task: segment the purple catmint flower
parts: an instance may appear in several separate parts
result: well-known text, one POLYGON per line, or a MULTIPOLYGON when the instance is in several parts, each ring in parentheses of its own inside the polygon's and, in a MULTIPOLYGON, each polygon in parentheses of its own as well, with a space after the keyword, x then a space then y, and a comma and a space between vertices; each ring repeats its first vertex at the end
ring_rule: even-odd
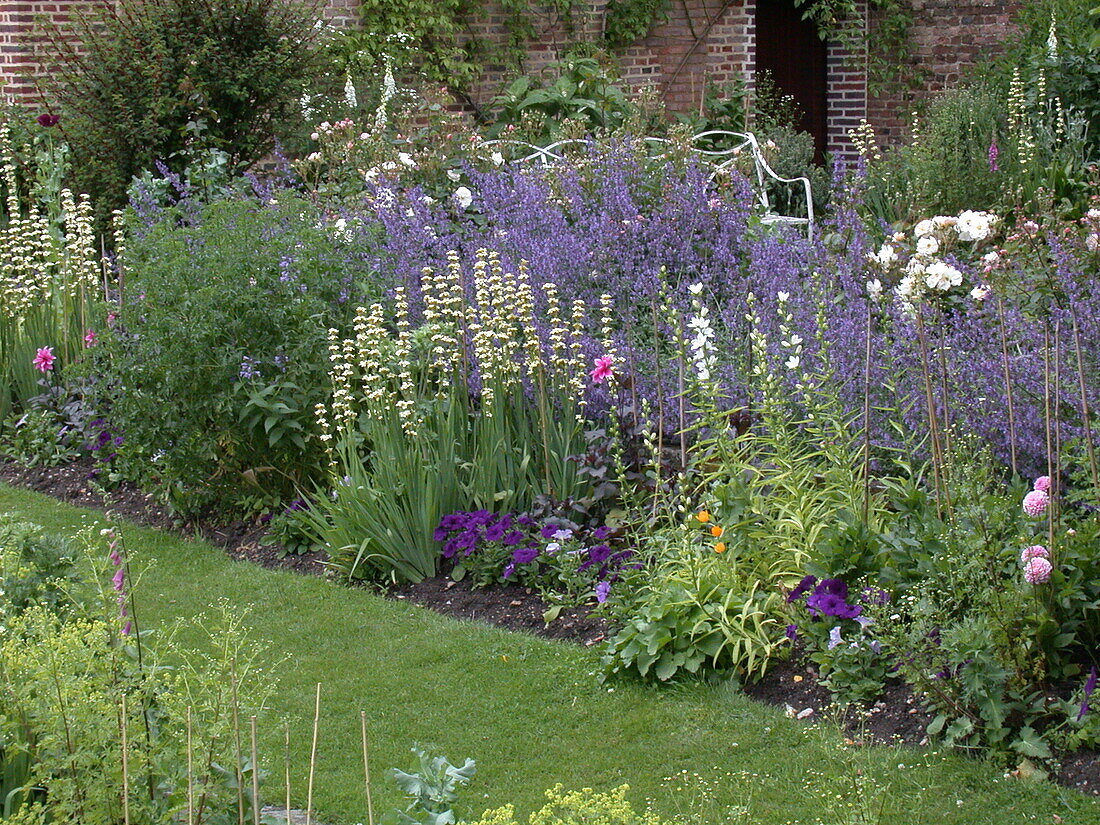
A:
POLYGON ((248 356, 243 356, 239 370, 239 376, 241 380, 251 380, 259 377, 260 372, 256 364, 255 360, 248 356))

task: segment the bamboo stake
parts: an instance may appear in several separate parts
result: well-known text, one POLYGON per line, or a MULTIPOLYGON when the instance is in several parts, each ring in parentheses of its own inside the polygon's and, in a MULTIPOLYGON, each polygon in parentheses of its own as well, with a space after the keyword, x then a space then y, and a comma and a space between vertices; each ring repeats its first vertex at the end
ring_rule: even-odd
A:
POLYGON ((290 745, 290 734, 289 721, 285 726, 285 741, 284 758, 285 780, 286 810, 286 825, 290 825, 291 795, 290 745))
POLYGON ((871 444, 870 429, 870 373, 872 342, 871 338, 872 324, 872 304, 869 298, 867 306, 867 321, 864 360, 864 398, 863 421, 864 439, 863 464, 864 490, 862 520, 865 528, 868 524, 870 504, 870 448, 871 444))
POLYGON ((316 689, 315 710, 309 771, 307 795, 306 821, 305 825, 310 825, 311 821, 313 789, 315 771, 319 724, 320 701, 321 691, 321 683, 317 683, 316 689))
POLYGON ((187 821, 188 825, 194 825, 194 794, 193 771, 193 752, 192 737, 193 733, 192 724, 192 707, 188 705, 186 716, 187 756, 187 795, 188 799, 187 816, 187 821))
POLYGON ((1000 333, 1007 406, 1009 429, 1011 465, 1014 476, 1018 476, 1016 448, 1016 427, 1012 387, 1012 380, 1005 327, 1003 300, 998 297, 998 307, 1000 322, 1000 333))
POLYGON ((238 700, 236 672, 236 656, 233 657, 231 669, 232 722, 233 728, 235 752, 235 768, 238 815, 238 825, 244 825, 244 802, 243 779, 241 771, 241 760, 242 754, 238 710, 238 700))
POLYGON ((364 768, 364 777, 367 805, 368 821, 368 825, 374 825, 373 812, 370 783, 367 730, 366 717, 365 711, 360 710, 361 720, 362 742, 364 768))
MULTIPOLYGON (((1053 440, 1051 422, 1051 387, 1050 364, 1050 327, 1044 324, 1044 409, 1047 463, 1047 475, 1051 479, 1052 493, 1054 480, 1053 469, 1053 440)), ((1048 547, 1053 554, 1054 551, 1053 494, 1047 507, 1048 533, 1048 547)))
POLYGON ((1072 314, 1072 321, 1076 355, 1077 372, 1088 455, 1093 483, 1094 494, 1100 499, 1100 472, 1098 468, 1096 453, 1092 435, 1090 410, 1087 397, 1079 332, 1076 314, 1072 314))
POLYGON ((257 744, 257 717, 253 714, 250 718, 251 750, 252 785, 252 798, 253 820, 254 825, 260 825, 259 771, 258 767, 257 744))
POLYGON ((686 473, 687 463, 685 397, 684 396, 685 377, 684 372, 684 340, 683 319, 681 314, 679 325, 680 349, 678 361, 678 386, 680 443, 681 463, 680 473, 686 473))
POLYGON ((123 693, 121 699, 121 717, 120 721, 121 731, 122 771, 122 794, 123 816, 124 825, 129 825, 129 783, 128 760, 127 713, 126 694, 123 693))
POLYGON ((925 391, 926 410, 928 417, 932 447, 933 472, 937 503, 937 512, 939 517, 943 519, 943 499, 942 490, 944 485, 941 476, 942 455, 938 432, 937 419, 928 362, 929 355, 927 341, 921 313, 918 307, 917 318, 918 339, 920 347, 922 373, 924 381, 925 391))

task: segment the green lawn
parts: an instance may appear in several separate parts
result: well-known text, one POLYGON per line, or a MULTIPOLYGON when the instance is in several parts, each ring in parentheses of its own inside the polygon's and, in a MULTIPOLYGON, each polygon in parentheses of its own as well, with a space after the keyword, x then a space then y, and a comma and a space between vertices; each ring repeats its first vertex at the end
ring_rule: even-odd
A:
MULTIPOLYGON (((282 716, 293 719, 294 800, 303 808, 315 685, 322 682, 322 716, 315 798, 319 818, 334 825, 366 821, 359 753, 359 709, 368 711, 377 809, 390 809, 398 800, 382 768, 408 765, 412 743, 434 743, 455 762, 469 756, 478 762, 478 774, 459 805, 459 816, 474 817, 487 807, 514 802, 523 813, 539 806, 543 789, 556 783, 607 790, 626 781, 637 804, 651 797, 659 813, 672 814, 683 808, 690 793, 663 779, 683 770, 712 786, 719 807, 748 803, 759 823, 850 821, 832 816, 820 796, 844 793, 858 769, 889 789, 882 822, 912 824, 1056 822, 1100 824, 1100 803, 1048 784, 1007 780, 994 765, 936 753, 886 748, 845 750, 835 728, 796 722, 727 688, 692 685, 658 689, 631 683, 597 684, 598 652, 445 618, 419 608, 327 582, 231 561, 218 548, 135 526, 125 531, 130 552, 154 564, 141 583, 139 607, 146 627, 208 610, 221 599, 253 607, 249 619, 255 637, 270 644, 272 659, 285 658, 264 739, 274 760, 268 798, 281 798, 282 716)), ((16 511, 41 525, 70 534, 98 515, 0 484, 0 511, 16 511)))

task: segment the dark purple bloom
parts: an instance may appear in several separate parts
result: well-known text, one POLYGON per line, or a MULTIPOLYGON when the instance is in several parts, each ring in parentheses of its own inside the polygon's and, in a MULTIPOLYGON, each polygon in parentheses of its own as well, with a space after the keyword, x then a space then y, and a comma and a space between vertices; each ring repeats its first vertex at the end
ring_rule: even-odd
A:
POLYGON ((442 542, 446 539, 449 534, 449 531, 441 526, 436 528, 433 533, 433 540, 437 542, 442 542))
POLYGON ((484 535, 485 540, 489 542, 497 542, 504 538, 506 529, 505 524, 501 521, 488 525, 485 530, 484 535))
POLYGON ((595 587, 595 595, 598 603, 603 603, 607 601, 611 588, 611 584, 606 581, 600 581, 595 587))
POLYGON ((502 574, 504 579, 509 579, 514 574, 515 570, 515 562, 510 562, 504 569, 502 574))
POLYGON ((836 595, 843 600, 846 600, 848 596, 848 586, 842 579, 824 579, 817 586, 814 591, 816 593, 836 595))
POLYGON ((789 640, 794 641, 797 639, 798 633, 798 628, 796 624, 789 624, 786 629, 786 636, 789 640))
POLYGON ((541 529, 540 534, 544 539, 551 539, 559 529, 556 525, 548 524, 541 529))
POLYGON ((807 598, 806 605, 812 615, 823 615, 854 619, 862 613, 862 607, 848 604, 843 597, 831 592, 823 591, 819 588, 807 598))
POLYGON ((813 588, 817 581, 816 577, 812 575, 806 575, 799 583, 789 595, 787 599, 787 603, 792 603, 801 597, 812 588, 813 588))
POLYGON ((1088 713, 1090 708, 1089 699, 1097 687, 1098 677, 1097 667, 1094 665, 1091 669, 1090 674, 1084 686, 1084 698, 1077 716, 1077 721, 1080 721, 1088 713))
POLYGON ((506 546, 514 546, 524 539, 523 533, 518 530, 513 530, 503 536, 503 544, 506 546))
POLYGON ((531 546, 518 547, 513 553, 513 562, 516 564, 526 564, 534 561, 539 556, 539 548, 531 546))
POLYGON ((605 525, 601 525, 593 531, 593 537, 598 541, 604 541, 611 535, 611 529, 605 525))
POLYGON ((45 113, 38 116, 36 120, 39 125, 48 128, 56 127, 60 120, 60 115, 45 113))

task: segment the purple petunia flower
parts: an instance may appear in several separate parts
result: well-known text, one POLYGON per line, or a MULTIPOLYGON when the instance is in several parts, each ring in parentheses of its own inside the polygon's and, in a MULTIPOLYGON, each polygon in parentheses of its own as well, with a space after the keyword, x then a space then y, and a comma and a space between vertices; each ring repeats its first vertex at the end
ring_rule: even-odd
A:
POLYGON ((611 588, 611 584, 606 581, 602 581, 596 584, 594 591, 598 603, 602 603, 606 602, 609 596, 611 588))
POLYGON ((611 529, 605 525, 601 525, 593 531, 593 537, 598 541, 604 541, 611 535, 611 529))
POLYGON ((800 598, 812 588, 813 588, 817 581, 816 577, 812 575, 806 575, 788 596, 787 602, 792 603, 800 598))
POLYGON ((839 625, 832 627, 829 636, 828 649, 832 650, 843 642, 841 635, 841 629, 839 625))
POLYGON ((517 548, 513 553, 513 562, 516 564, 526 564, 534 561, 539 556, 539 551, 538 547, 526 546, 517 548))
POLYGON ((524 539, 523 533, 518 530, 512 530, 503 536, 503 544, 506 546, 514 546, 524 539))
POLYGON ((797 640, 798 634, 798 626, 795 624, 788 624, 786 630, 786 637, 793 642, 793 641, 797 640))
POLYGON ((829 592, 822 592, 819 587, 806 601, 806 606, 812 615, 818 615, 835 616, 841 618, 855 619, 862 611, 862 607, 848 604, 845 599, 835 593, 829 592))
POLYGON ((491 542, 495 542, 499 541, 505 537, 506 527, 501 520, 486 527, 484 534, 484 540, 491 542))

